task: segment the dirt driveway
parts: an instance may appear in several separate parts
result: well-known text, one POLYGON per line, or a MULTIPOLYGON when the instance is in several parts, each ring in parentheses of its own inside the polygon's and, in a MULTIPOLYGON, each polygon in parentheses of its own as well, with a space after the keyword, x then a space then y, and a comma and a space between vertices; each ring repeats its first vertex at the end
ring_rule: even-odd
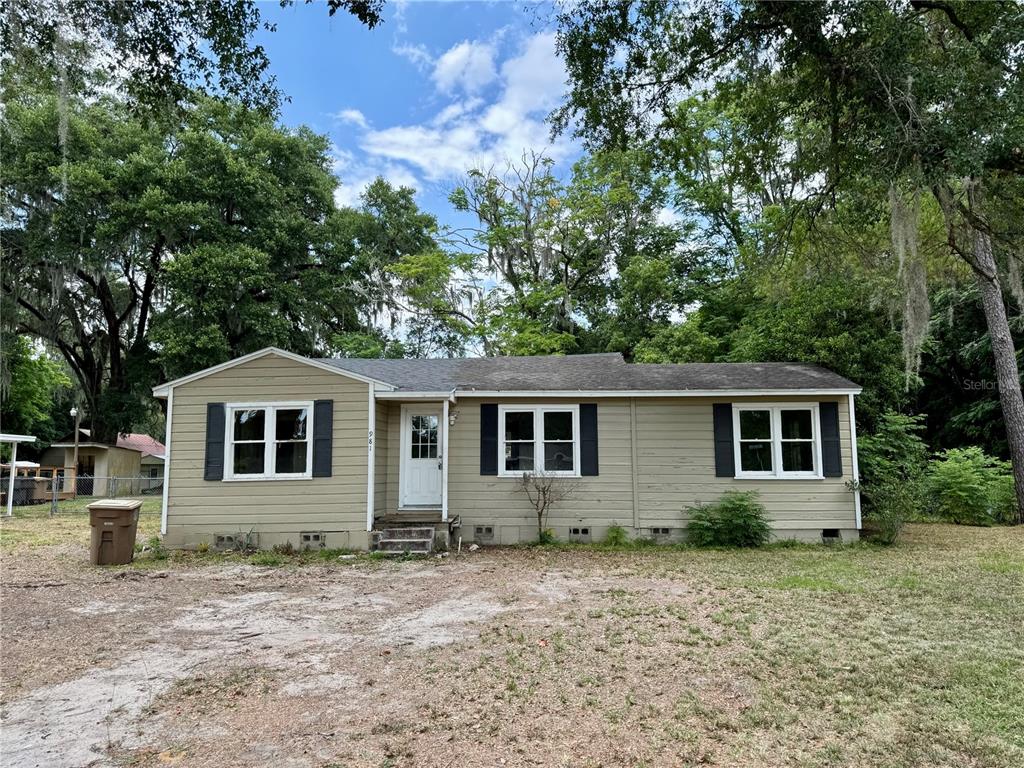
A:
POLYGON ((6 766, 391 766, 964 765, 1018 766, 1024 754, 1024 696, 1024 656, 1015 629, 1024 629, 1022 536, 930 528, 902 548, 779 549, 758 553, 628 552, 509 550, 397 564, 360 559, 266 568, 236 561, 142 563, 133 569, 95 569, 82 565, 78 545, 5 550, 2 574, 2 763, 6 766))

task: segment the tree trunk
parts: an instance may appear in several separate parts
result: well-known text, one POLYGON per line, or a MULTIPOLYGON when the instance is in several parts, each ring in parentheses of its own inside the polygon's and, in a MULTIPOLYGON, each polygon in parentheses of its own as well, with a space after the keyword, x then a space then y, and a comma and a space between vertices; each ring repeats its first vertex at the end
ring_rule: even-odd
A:
POLYGON ((974 267, 992 347, 997 375, 997 384, 1013 469, 1017 504, 1016 523, 1024 523, 1024 404, 1016 355, 1008 321, 995 259, 993 255, 990 235, 972 226, 974 237, 974 267))

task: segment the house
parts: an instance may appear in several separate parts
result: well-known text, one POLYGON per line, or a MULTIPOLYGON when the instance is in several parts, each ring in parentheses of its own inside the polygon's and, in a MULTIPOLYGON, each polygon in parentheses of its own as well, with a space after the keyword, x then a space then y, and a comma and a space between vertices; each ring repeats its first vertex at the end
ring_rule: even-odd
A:
MULTIPOLYGON (((89 496, 117 495, 123 491, 134 492, 154 491, 161 486, 164 470, 164 445, 148 435, 131 433, 119 435, 114 445, 93 440, 89 429, 79 428, 77 478, 77 494, 89 496), (119 482, 112 482, 111 478, 117 478, 119 482)), ((70 468, 76 466, 74 432, 51 444, 42 455, 40 463, 45 466, 70 468)))
POLYGON ((283 543, 367 549, 375 530, 417 524, 448 530, 465 542, 512 544, 536 539, 535 513, 518 485, 523 473, 536 470, 563 475, 575 492, 552 509, 548 523, 560 538, 599 540, 613 523, 636 535, 670 539, 684 536, 688 508, 734 489, 758 491, 778 537, 820 541, 823 536, 856 540, 860 526, 859 497, 847 483, 857 476, 854 399, 860 387, 820 366, 791 364, 630 364, 617 354, 422 360, 311 359, 271 347, 156 387, 153 394, 167 400, 167 446, 162 528, 168 546, 228 545, 242 534, 263 548, 283 543))

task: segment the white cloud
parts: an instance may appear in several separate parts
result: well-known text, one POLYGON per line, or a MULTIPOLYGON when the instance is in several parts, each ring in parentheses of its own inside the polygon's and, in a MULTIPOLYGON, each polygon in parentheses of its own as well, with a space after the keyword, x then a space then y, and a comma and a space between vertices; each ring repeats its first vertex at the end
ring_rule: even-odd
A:
POLYGON ((343 207, 354 207, 359 205, 361 195, 369 184, 377 178, 381 176, 394 186, 402 186, 420 189, 423 185, 410 169, 398 163, 383 161, 372 158, 357 158, 353 152, 341 149, 335 146, 332 150, 334 174, 340 179, 340 186, 335 190, 334 198, 337 205, 343 207))
POLYGON ((434 58, 425 46, 421 44, 400 43, 392 46, 392 52, 408 60, 421 71, 425 71, 434 65, 434 58))
POLYGON ((574 153, 573 145, 564 137, 551 144, 546 116, 563 98, 566 78, 565 69, 555 51, 555 36, 548 32, 527 37, 516 56, 507 59, 496 72, 494 43, 459 43, 440 58, 432 76, 439 90, 446 95, 458 89, 472 95, 494 80, 500 81, 497 99, 488 103, 478 96, 449 102, 431 119, 421 124, 396 126, 364 132, 361 147, 369 156, 385 161, 399 162, 417 169, 429 180, 458 177, 474 166, 502 165, 507 159, 517 159, 527 150, 545 151, 554 160, 561 160, 574 153))
POLYGON ((496 79, 497 75, 494 62, 496 52, 492 43, 464 41, 447 50, 435 63, 432 78, 437 88, 448 95, 460 89, 469 94, 477 93, 496 79))
POLYGON ((350 108, 341 110, 334 117, 342 122, 351 124, 363 129, 367 129, 369 125, 367 120, 363 113, 359 110, 350 108))

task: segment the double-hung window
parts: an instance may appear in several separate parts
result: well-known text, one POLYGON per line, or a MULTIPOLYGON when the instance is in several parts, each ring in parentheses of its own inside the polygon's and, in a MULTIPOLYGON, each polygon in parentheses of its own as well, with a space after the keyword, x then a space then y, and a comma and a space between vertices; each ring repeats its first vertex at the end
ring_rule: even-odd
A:
POLYGON ((573 476, 579 475, 579 410, 577 406, 554 406, 508 405, 499 407, 499 474, 506 476, 519 476, 525 473, 537 473, 573 476))
POLYGON ((736 478, 819 478, 823 476, 819 430, 818 409, 816 405, 787 404, 781 405, 733 405, 733 419, 736 478))
POLYGON ((225 479, 282 479, 310 477, 312 460, 311 425, 312 403, 278 403, 274 404, 251 404, 229 405, 227 409, 225 451, 225 479))

